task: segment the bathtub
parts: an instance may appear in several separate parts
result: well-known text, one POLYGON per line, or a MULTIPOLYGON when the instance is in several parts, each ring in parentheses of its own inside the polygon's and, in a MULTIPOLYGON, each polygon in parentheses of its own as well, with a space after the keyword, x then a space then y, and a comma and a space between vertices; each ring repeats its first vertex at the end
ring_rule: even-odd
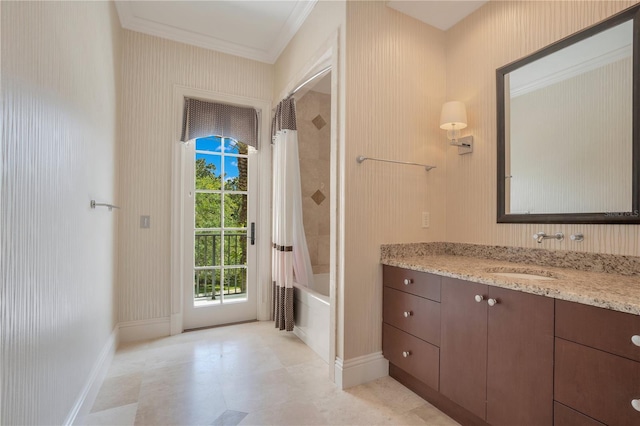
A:
POLYGON ((294 283, 294 293, 295 297, 294 306, 294 312, 295 320, 294 333, 326 362, 329 363, 330 316, 329 287, 329 273, 314 275, 314 284, 312 289, 305 286, 294 283))

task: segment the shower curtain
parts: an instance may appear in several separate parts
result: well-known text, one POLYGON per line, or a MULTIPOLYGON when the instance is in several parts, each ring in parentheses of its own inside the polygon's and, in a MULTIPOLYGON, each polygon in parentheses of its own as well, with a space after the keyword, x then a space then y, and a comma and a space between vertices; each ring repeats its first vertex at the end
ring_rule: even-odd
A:
POLYGON ((303 225, 301 189, 298 149, 295 103, 293 96, 281 101, 277 107, 272 126, 273 146, 273 216, 272 231, 273 239, 272 262, 273 300, 273 316, 276 328, 292 332, 294 324, 294 316, 293 307, 294 299, 293 280, 307 286, 312 284, 313 274, 303 225))

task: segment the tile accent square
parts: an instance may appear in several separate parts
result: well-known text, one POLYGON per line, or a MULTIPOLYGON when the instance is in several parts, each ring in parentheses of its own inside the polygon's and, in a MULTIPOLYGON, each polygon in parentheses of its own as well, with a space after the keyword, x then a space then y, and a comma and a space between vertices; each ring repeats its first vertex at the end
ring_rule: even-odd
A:
POLYGON ((322 129, 326 124, 326 122, 321 115, 317 115, 312 121, 312 122, 318 130, 322 129))
POLYGON ((326 196, 319 190, 317 190, 311 197, 316 204, 319 205, 325 200, 326 196))

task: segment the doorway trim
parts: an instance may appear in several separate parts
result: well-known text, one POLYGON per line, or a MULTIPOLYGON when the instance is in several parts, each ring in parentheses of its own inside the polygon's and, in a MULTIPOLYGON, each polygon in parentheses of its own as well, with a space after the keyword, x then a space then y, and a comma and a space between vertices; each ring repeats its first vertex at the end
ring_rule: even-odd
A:
POLYGON ((271 284, 270 258, 271 210, 271 148, 270 139, 271 101, 234 95, 179 85, 174 85, 173 91, 174 119, 174 131, 172 143, 171 216, 171 263, 170 267, 171 283, 171 335, 179 334, 184 331, 183 313, 184 261, 185 255, 183 225, 185 218, 184 205, 182 204, 185 178, 184 173, 185 152, 184 143, 180 142, 182 126, 184 103, 186 97, 212 102, 218 102, 236 106, 256 108, 259 119, 259 135, 258 164, 256 168, 258 174, 257 217, 259 225, 256 236, 257 252, 256 266, 257 288, 257 320, 266 320, 270 319, 271 296, 270 292, 271 284))
POLYGON ((328 371, 329 377, 332 381, 342 383, 342 377, 336 378, 335 364, 338 359, 338 346, 343 335, 339 305, 342 301, 344 274, 343 256, 344 250, 343 232, 344 220, 344 144, 340 142, 344 137, 344 88, 342 84, 344 73, 344 47, 341 51, 340 29, 338 29, 317 49, 316 53, 307 60, 298 72, 288 82, 285 88, 274 102, 279 102, 289 94, 293 88, 297 87, 311 76, 327 66, 331 66, 331 131, 330 154, 330 201, 331 205, 330 222, 330 313, 329 362, 328 371))

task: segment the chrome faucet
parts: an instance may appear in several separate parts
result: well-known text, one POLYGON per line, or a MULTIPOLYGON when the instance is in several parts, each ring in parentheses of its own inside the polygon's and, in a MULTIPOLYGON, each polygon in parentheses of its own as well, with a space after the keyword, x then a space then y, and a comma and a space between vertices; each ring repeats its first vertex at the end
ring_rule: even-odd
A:
POLYGON ((534 233, 533 238, 540 244, 543 240, 548 239, 555 239, 559 241, 561 241, 564 239, 564 235, 561 231, 553 235, 547 235, 547 234, 543 232, 539 232, 535 234, 534 233))

